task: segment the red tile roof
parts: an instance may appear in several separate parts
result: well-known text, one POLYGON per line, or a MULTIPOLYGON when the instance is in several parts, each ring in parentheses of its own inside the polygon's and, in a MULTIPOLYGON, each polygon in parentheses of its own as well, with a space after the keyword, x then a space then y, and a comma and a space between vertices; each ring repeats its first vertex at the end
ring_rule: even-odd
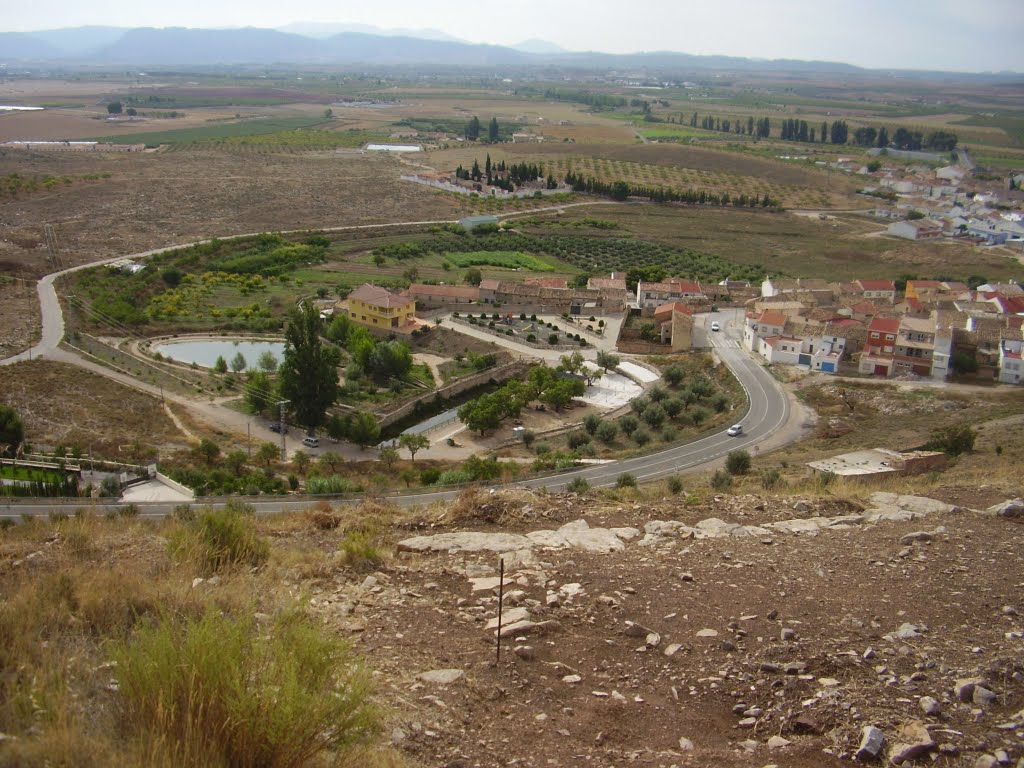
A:
POLYGON ((895 286, 893 280, 875 279, 861 279, 856 281, 862 291, 895 291, 895 286))
POLYGON ((778 326, 784 326, 787 320, 786 315, 780 312, 772 311, 765 311, 759 315, 755 313, 748 315, 748 318, 765 325, 778 326))
POLYGON ((479 288, 471 286, 438 285, 422 284, 413 284, 408 288, 410 295, 417 294, 433 296, 442 296, 464 298, 479 298, 479 288))
POLYGON ((679 312, 692 316, 694 312, 693 309, 679 302, 672 302, 661 305, 656 308, 654 313, 656 317, 662 315, 679 312))
POLYGON ((393 294, 384 288, 368 283, 360 286, 350 293, 348 298, 358 300, 374 306, 388 308, 405 306, 414 302, 408 297, 393 294))
POLYGON ((651 291, 671 293, 687 293, 698 294, 702 293, 701 289, 698 283, 692 281, 673 278, 660 282, 639 282, 639 291, 651 291))
POLYGON ((528 285, 535 285, 547 288, 558 289, 568 289, 567 280, 564 278, 554 278, 533 277, 527 278, 524 282, 528 285))
POLYGON ((900 325, 900 318, 874 317, 868 326, 868 331, 876 332, 893 335, 898 333, 900 325))

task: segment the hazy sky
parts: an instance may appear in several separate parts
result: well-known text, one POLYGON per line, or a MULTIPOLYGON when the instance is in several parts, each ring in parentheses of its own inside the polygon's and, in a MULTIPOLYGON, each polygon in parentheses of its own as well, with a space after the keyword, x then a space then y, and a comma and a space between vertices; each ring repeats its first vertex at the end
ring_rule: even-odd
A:
POLYGON ((641 0, 635 3, 618 0, 516 0, 502 3, 414 0, 387 0, 380 2, 341 0, 176 0, 172 2, 139 2, 135 0, 97 0, 91 3, 52 0, 46 3, 6 3, 0 24, 6 31, 25 31, 84 25, 225 27, 230 26, 276 27, 304 21, 369 24, 386 28, 434 28, 473 42, 512 44, 531 38, 545 39, 569 49, 620 52, 670 50, 699 54, 723 54, 764 58, 825 59, 872 67, 922 68, 967 71, 1000 70, 1024 71, 1024 0, 641 0))

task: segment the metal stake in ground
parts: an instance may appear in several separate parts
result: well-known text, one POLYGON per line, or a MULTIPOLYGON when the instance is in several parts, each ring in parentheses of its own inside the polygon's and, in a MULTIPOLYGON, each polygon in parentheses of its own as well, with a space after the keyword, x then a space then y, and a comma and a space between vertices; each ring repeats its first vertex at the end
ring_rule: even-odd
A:
POLYGON ((499 590, 498 617, 497 632, 496 661, 500 665, 501 648, 502 626, 503 600, 504 572, 504 559, 501 557, 499 569, 499 590))

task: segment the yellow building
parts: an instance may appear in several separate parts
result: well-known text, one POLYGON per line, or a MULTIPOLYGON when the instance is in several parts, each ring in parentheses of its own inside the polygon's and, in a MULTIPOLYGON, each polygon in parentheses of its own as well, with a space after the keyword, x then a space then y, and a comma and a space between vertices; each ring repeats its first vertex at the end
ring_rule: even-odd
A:
POLYGON ((352 320, 366 327, 384 329, 398 329, 414 322, 416 305, 413 299, 392 293, 385 289, 371 284, 364 284, 348 294, 347 301, 348 313, 352 320))

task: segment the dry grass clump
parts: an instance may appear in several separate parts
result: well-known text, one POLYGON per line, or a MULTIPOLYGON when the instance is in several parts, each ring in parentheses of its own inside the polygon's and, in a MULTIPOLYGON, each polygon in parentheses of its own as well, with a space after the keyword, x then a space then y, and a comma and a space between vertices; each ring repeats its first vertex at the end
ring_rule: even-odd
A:
POLYGON ((268 626, 259 626, 249 614, 237 618, 212 609, 195 619, 184 619, 168 614, 140 627, 133 638, 115 644, 114 654, 121 695, 121 720, 126 730, 138 739, 143 751, 154 758, 153 763, 167 765, 273 766, 277 768, 301 767, 322 752, 340 750, 367 741, 377 729, 377 713, 370 701, 369 675, 354 659, 347 645, 299 610, 283 612, 268 626))
POLYGON ((194 563, 205 576, 228 571, 240 567, 256 568, 264 564, 269 557, 270 544, 257 532, 252 509, 243 505, 230 503, 222 510, 207 509, 199 513, 194 521, 187 522, 173 529, 168 538, 170 552, 178 561, 194 563))

